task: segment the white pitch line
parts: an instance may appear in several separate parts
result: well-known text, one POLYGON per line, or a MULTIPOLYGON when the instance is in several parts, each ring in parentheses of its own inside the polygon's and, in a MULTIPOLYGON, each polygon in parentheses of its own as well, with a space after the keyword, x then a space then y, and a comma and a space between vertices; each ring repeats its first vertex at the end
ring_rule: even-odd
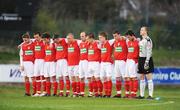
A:
MULTIPOLYGON (((134 105, 130 104, 122 105, 116 105, 118 104, 114 105, 110 104, 112 105, 97 105, 87 106, 90 107, 96 107, 94 108, 98 107, 96 108, 111 107, 141 107, 145 106, 160 105, 166 105, 176 103, 173 101, 166 101, 168 102, 156 103, 142 104, 138 104, 134 105)), ((70 109, 74 109, 74 107, 82 107, 82 108, 86 106, 82 105, 76 105, 73 104, 69 105, 58 105, 60 106, 54 105, 43 106, 39 106, 35 107, 38 109, 39 108, 51 108, 49 109, 57 108, 70 109)), ((26 107, 31 108, 35 108, 29 105, 14 105, 12 106, 20 108, 23 107, 21 108, 25 107, 26 109, 26 107)))

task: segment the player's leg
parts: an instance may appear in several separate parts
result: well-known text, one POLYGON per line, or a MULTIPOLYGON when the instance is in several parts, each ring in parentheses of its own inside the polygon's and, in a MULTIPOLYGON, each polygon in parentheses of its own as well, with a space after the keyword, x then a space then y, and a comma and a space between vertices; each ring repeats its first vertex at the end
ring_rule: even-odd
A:
POLYGON ((44 76, 46 84, 46 88, 45 89, 46 91, 39 96, 50 96, 51 94, 51 88, 50 77, 50 73, 49 75, 50 71, 50 63, 49 62, 45 62, 44 67, 44 76))
POLYGON ((126 71, 124 77, 124 81, 125 79, 124 84, 125 88, 124 86, 125 90, 125 94, 124 98, 128 98, 129 97, 130 87, 130 82, 129 84, 130 80, 130 76, 129 73, 130 75, 130 70, 129 65, 130 67, 130 61, 131 60, 127 59, 126 66, 126 71))
POLYGON ((57 96, 57 92, 58 84, 56 80, 56 75, 52 76, 51 76, 53 88, 53 96, 57 96))
POLYGON ((102 82, 100 78, 100 66, 99 62, 95 62, 94 67, 94 76, 95 80, 93 81, 94 91, 94 95, 97 96, 101 95, 102 94, 103 86, 102 82), (98 92, 99 92, 99 93, 98 94, 98 92))
POLYGON ((76 65, 74 69, 74 75, 76 79, 75 78, 76 82, 76 96, 77 98, 80 94, 80 79, 79 75, 80 77, 79 72, 79 65, 76 65))
POLYGON ((93 95, 93 71, 92 73, 93 69, 93 65, 92 62, 88 62, 88 68, 87 72, 86 77, 88 81, 88 88, 89 92, 88 97, 92 97, 93 95))
POLYGON ((154 86, 152 78, 152 75, 153 77, 152 73, 148 73, 147 75, 146 73, 146 77, 148 81, 148 86, 149 94, 148 99, 153 99, 153 96, 154 86))
POLYGON ((71 96, 76 97, 76 77, 74 71, 75 66, 68 66, 68 73, 71 78, 71 82, 72 90, 73 95, 71 96))
POLYGON ((145 87, 146 87, 145 76, 144 71, 145 73, 144 68, 144 66, 145 58, 140 57, 138 60, 138 72, 140 75, 140 94, 138 98, 140 99, 144 99, 145 87))
POLYGON ((150 58, 149 64, 149 68, 150 69, 146 70, 147 75, 146 73, 146 77, 148 81, 148 86, 149 94, 148 99, 153 99, 153 94, 154 88, 153 79, 152 81, 153 76, 152 72, 154 72, 154 65, 153 60, 154 59, 150 58))
POLYGON ((130 83, 129 81, 130 85, 129 83, 130 87, 131 93, 131 98, 135 98, 138 90, 138 85, 137 72, 137 63, 134 63, 136 62, 132 60, 132 62, 130 68, 130 72, 131 70, 130 75, 130 83))
MULTIPOLYGON (((79 71, 80 85, 80 92, 79 96, 85 97, 84 96, 84 90, 85 84, 84 79, 85 81, 85 75, 84 66, 82 66, 86 64, 85 63, 84 61, 80 61, 79 64, 79 71)), ((85 67, 85 69, 86 69, 86 68, 85 67)))
POLYGON ((141 99, 142 98, 143 100, 144 96, 146 84, 145 79, 145 74, 141 73, 140 74, 140 94, 139 98, 141 99))
POLYGON ((36 91, 36 85, 34 75, 34 66, 32 62, 24 62, 24 68, 27 75, 28 79, 31 78, 32 82, 33 94, 34 95, 36 91))
MULTIPOLYGON (((68 66, 67 61, 65 58, 63 61, 62 59, 61 67, 62 67, 61 71, 62 69, 61 73, 62 71, 63 75, 65 81, 61 82, 60 86, 61 85, 63 86, 61 87, 63 90, 64 86, 63 88, 64 82, 66 82, 66 96, 67 98, 70 94, 70 80, 68 72, 68 66)), ((63 79, 63 78, 62 77, 62 79, 63 79)))
MULTIPOLYGON (((101 62, 100 67, 101 65, 100 70, 100 76, 102 83, 103 81, 103 87, 105 88, 102 88, 102 91, 100 91, 99 97, 102 97, 103 94, 102 92, 104 92, 104 96, 103 97, 107 97, 108 94, 107 81, 105 73, 105 68, 103 64, 103 62, 101 62)), ((99 88, 101 86, 100 82, 99 84, 99 88)))
POLYGON ((34 74, 36 85, 36 91, 37 89, 36 94, 32 95, 35 97, 40 95, 41 93, 41 85, 40 74, 39 61, 37 58, 34 63, 34 74))
POLYGON ((42 87, 41 86, 42 92, 40 95, 42 95, 46 94, 46 80, 44 75, 39 76, 41 77, 41 81, 42 87))
POLYGON ((25 76, 24 75, 24 79, 25 83, 24 82, 25 90, 25 96, 30 96, 30 84, 29 77, 25 76))
POLYGON ((59 79, 59 88, 60 90, 58 96, 62 97, 63 95, 64 97, 64 81, 63 76, 60 76, 59 79))
POLYGON ((65 75, 66 85, 66 96, 67 98, 70 94, 70 79, 68 74, 66 77, 65 75))
POLYGON ((56 96, 57 95, 57 91, 58 85, 56 78, 55 64, 55 62, 50 62, 50 76, 52 80, 52 82, 51 82, 53 86, 53 96, 56 96))
POLYGON ((76 97, 76 77, 75 76, 71 76, 72 88, 73 97, 76 97))
POLYGON ((63 70, 62 72, 63 68, 63 64, 61 64, 62 62, 62 60, 57 60, 56 65, 56 75, 59 79, 59 88, 60 90, 58 96, 62 97, 63 95, 64 85, 63 72, 62 74, 63 70))
POLYGON ((107 97, 111 97, 112 91, 112 64, 110 63, 106 63, 105 68, 105 72, 106 74, 105 75, 107 83, 107 91, 108 89, 107 94, 108 92, 107 97))
MULTIPOLYGON (((114 71, 116 79, 116 92, 117 92, 115 96, 113 97, 116 98, 120 98, 121 96, 121 90, 122 82, 121 84, 122 80, 122 77, 120 73, 121 73, 120 70, 120 64, 119 66, 120 61, 115 61, 114 71)), ((122 68, 121 67, 121 69, 122 69, 122 68)))

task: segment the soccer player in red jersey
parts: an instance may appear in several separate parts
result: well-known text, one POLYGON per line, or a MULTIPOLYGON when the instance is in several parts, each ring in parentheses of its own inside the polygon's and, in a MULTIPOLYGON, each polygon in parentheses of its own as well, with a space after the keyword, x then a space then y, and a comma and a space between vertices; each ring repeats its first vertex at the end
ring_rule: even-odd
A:
POLYGON ((84 97, 85 83, 85 76, 87 75, 88 63, 88 43, 86 39, 86 34, 85 32, 81 32, 80 35, 81 40, 80 40, 78 44, 79 44, 80 51, 80 55, 79 70, 80 85, 80 96, 83 97, 84 97))
POLYGON ((139 54, 139 46, 138 42, 139 43, 135 36, 135 34, 131 31, 133 30, 128 30, 126 33, 127 39, 128 37, 127 46, 128 50, 127 59, 126 66, 125 81, 125 92, 126 90, 125 95, 126 93, 125 97, 135 98, 137 93, 138 87, 137 71, 137 67, 139 54))
POLYGON ((88 72, 87 76, 89 85, 89 93, 88 97, 92 97, 93 95, 93 91, 95 96, 95 97, 99 97, 100 93, 101 95, 102 90, 102 86, 101 86, 102 84, 100 78, 100 68, 101 52, 99 45, 98 47, 98 43, 95 39, 95 37, 93 33, 91 33, 87 35, 88 41, 89 42, 88 49, 88 72))
POLYGON ((30 41, 30 37, 29 34, 24 34, 22 37, 23 41, 24 41, 21 46, 20 53, 20 69, 22 73, 23 77, 24 75, 25 85, 25 96, 30 96, 30 83, 29 78, 33 79, 32 80, 33 90, 35 93, 35 80, 33 76, 34 70, 34 64, 33 66, 34 60, 34 44, 30 41))
POLYGON ((68 66, 67 62, 68 52, 68 45, 65 39, 60 38, 58 34, 56 34, 54 35, 54 39, 56 50, 56 73, 59 78, 59 87, 60 89, 59 96, 64 96, 63 92, 64 90, 64 79, 65 77, 66 85, 66 97, 69 96, 70 92, 70 81, 68 73, 68 66))
POLYGON ((79 66, 80 51, 77 40, 74 39, 74 35, 71 33, 70 32, 67 36, 68 48, 68 71, 70 78, 71 76, 71 81, 72 87, 73 97, 77 97, 80 93, 80 89, 79 74, 79 68, 78 64, 79 66))
POLYGON ((46 32, 45 34, 44 32, 42 36, 45 43, 45 56, 44 61, 45 59, 44 70, 44 74, 46 81, 46 95, 42 95, 45 96, 50 96, 51 94, 51 82, 53 85, 53 87, 54 91, 53 96, 56 96, 57 94, 57 88, 58 84, 56 80, 55 65, 56 55, 55 44, 51 42, 50 35, 50 34, 46 32), (51 81, 52 79, 52 82, 51 81))
POLYGON ((45 86, 46 82, 44 76, 44 71, 43 73, 44 65, 44 58, 45 56, 44 43, 42 39, 41 34, 40 32, 35 32, 34 35, 34 39, 35 39, 33 43, 34 43, 34 55, 35 59, 34 66, 34 75, 36 79, 36 94, 32 95, 35 96, 40 96, 41 92, 41 85, 43 86, 43 90, 42 94, 44 94, 46 90, 46 84, 45 86), (42 81, 42 85, 41 83, 42 81))
POLYGON ((122 81, 124 77, 126 65, 127 53, 128 51, 127 50, 126 39, 122 36, 121 36, 119 31, 115 31, 113 34, 113 36, 115 40, 113 46, 114 49, 113 54, 115 62, 114 66, 114 70, 116 79, 116 88, 117 94, 113 97, 116 98, 121 98, 121 93, 122 95, 121 89, 122 85, 122 81))
MULTIPOLYGON (((111 81, 112 75, 112 69, 113 71, 112 66, 113 61, 112 58, 112 52, 114 39, 112 40, 107 40, 107 33, 103 32, 102 32, 100 33, 99 34, 99 38, 101 45, 100 43, 101 53, 101 62, 100 75, 101 79, 104 83, 104 93, 105 93, 104 97, 109 97, 107 98, 111 97, 112 89, 112 79, 111 81)), ((102 86, 102 84, 100 81, 100 86, 102 86)))

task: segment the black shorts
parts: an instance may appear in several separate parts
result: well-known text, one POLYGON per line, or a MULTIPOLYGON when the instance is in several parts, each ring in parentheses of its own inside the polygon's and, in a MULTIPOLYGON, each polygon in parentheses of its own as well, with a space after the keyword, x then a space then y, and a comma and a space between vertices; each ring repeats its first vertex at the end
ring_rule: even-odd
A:
POLYGON ((149 61, 149 69, 147 70, 144 69, 144 65, 146 58, 147 57, 139 57, 138 62, 138 73, 140 74, 144 74, 153 73, 154 71, 154 67, 153 58, 151 57, 149 61))

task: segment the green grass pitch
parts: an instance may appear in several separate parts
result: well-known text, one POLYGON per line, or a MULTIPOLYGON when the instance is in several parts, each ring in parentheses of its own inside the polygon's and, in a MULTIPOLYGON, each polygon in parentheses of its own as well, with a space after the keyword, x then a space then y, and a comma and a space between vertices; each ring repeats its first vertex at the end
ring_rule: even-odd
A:
POLYGON ((82 98, 75 98, 69 97, 71 98, 61 97, 24 97, 24 91, 23 87, 19 87, 13 86, 15 87, 9 86, 0 86, 0 110, 180 110, 180 88, 178 87, 155 87, 155 91, 154 93, 155 97, 161 97, 160 100, 147 100, 129 99, 125 99, 105 98, 90 98, 86 97, 82 98))

